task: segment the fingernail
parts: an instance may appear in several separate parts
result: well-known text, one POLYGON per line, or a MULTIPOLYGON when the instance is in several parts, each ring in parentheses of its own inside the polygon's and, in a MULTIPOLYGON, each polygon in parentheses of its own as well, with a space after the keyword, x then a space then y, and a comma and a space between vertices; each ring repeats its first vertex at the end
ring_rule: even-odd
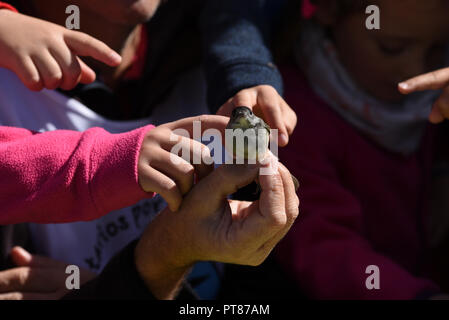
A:
POLYGON ((27 251, 21 247, 15 247, 14 249, 18 252, 19 252, 22 257, 27 261, 31 261, 32 257, 32 255, 27 251))
POLYGON ((280 137, 280 143, 282 146, 287 144, 288 142, 288 136, 285 134, 281 134, 280 137))
POLYGON ((209 154, 203 154, 202 156, 202 160, 206 165, 210 165, 214 164, 214 158, 209 154))
POLYGON ((114 52, 112 52, 110 56, 111 61, 113 61, 113 62, 118 64, 121 63, 122 59, 122 58, 118 53, 114 52))
POLYGON ((409 87, 408 83, 402 82, 403 83, 399 83, 399 87, 404 90, 407 90, 409 87))

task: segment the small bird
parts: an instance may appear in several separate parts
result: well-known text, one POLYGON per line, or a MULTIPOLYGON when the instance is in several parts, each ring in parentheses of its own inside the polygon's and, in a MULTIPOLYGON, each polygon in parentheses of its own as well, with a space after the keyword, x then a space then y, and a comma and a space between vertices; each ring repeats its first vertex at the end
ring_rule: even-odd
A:
POLYGON ((247 107, 238 107, 233 110, 227 129, 233 129, 233 149, 227 148, 229 152, 232 152, 234 159, 254 160, 263 158, 268 150, 270 133, 270 128, 264 121, 264 120, 258 117, 247 107), (239 135, 237 131, 238 129, 242 130, 239 135), (240 139, 240 144, 236 141, 240 139), (252 129, 252 132, 248 131, 252 129))
MULTIPOLYGON (((240 107, 236 107, 233 111, 229 122, 226 128, 234 130, 241 129, 243 134, 249 129, 253 129, 255 132, 246 135, 247 139, 242 138, 244 142, 240 147, 236 142, 238 135, 233 137, 233 149, 227 148, 229 152, 232 152, 234 159, 242 158, 246 160, 251 159, 260 159, 260 155, 263 157, 268 150, 271 128, 265 121, 254 114, 250 108, 242 106, 240 107)), ((299 187, 299 181, 292 175, 291 175, 296 191, 299 187)))

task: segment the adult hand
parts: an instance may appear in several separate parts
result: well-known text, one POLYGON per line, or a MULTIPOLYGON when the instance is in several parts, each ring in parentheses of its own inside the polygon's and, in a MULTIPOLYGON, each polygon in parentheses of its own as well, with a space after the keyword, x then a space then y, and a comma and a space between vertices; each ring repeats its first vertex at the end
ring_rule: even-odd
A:
MULTIPOLYGON (((258 166, 234 165, 223 165, 195 185, 183 202, 178 212, 174 213, 166 209, 148 226, 136 248, 135 259, 137 269, 149 288, 156 297, 162 299, 173 298, 184 275, 196 261, 211 261, 256 266, 263 262, 274 247, 287 232, 297 217, 299 210, 299 201, 289 171, 280 164, 273 175, 259 175, 259 182, 262 190, 260 199, 254 203, 227 200, 227 196, 256 179, 259 171, 258 166)), ((272 161, 267 165, 273 165, 272 161)))
MULTIPOLYGON (((0 272, 0 300, 52 300, 59 299, 69 292, 65 284, 68 276, 65 272, 67 264, 60 261, 37 255, 32 255, 20 247, 14 247, 10 253, 13 261, 18 267, 0 272)), ((80 285, 94 278, 95 274, 87 270, 80 268, 80 285)))
POLYGON ((442 123, 445 119, 449 119, 449 68, 442 69, 418 76, 403 82, 398 85, 400 93, 407 94, 419 91, 430 90, 438 90, 443 89, 443 92, 433 105, 432 111, 429 117, 429 121, 435 124, 442 123))

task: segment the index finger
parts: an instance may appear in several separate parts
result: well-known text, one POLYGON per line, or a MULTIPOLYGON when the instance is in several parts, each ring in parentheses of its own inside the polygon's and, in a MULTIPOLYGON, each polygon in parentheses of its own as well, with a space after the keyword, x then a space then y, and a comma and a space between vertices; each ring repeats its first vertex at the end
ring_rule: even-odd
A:
POLYGON ((10 254, 11 258, 15 264, 19 267, 28 266, 32 267, 47 268, 64 268, 68 265, 61 261, 55 260, 48 257, 37 255, 33 255, 28 252, 24 248, 16 246, 17 247, 12 248, 10 254))
POLYGON ((163 126, 167 127, 172 130, 178 129, 182 129, 187 130, 191 138, 194 133, 194 124, 198 125, 199 133, 203 134, 205 130, 211 129, 215 129, 219 131, 223 134, 229 121, 229 117, 214 115, 202 115, 200 116, 186 118, 176 121, 162 125, 163 126))
POLYGON ((88 56, 93 58, 110 66, 118 66, 121 62, 121 56, 101 41, 94 38, 84 33, 76 31, 69 30, 64 37, 65 41, 68 46, 76 55, 83 56, 88 56))
POLYGON ((0 272, 0 293, 4 293, 18 291, 47 292, 54 292, 59 286, 63 287, 64 283, 61 278, 64 276, 64 272, 57 269, 47 269, 23 267, 19 267, 0 272))
POLYGON ((409 94, 413 92, 419 91, 430 90, 438 90, 448 85, 449 83, 449 68, 446 68, 434 71, 415 77, 403 82, 399 83, 398 87, 400 92, 404 94, 409 94))

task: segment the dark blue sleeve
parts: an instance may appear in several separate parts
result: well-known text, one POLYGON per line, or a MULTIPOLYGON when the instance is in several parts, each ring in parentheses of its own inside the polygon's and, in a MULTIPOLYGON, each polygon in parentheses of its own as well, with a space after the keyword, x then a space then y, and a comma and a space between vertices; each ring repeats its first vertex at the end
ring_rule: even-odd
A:
POLYGON ((273 61, 272 55, 269 48, 271 40, 271 35, 284 4, 286 0, 207 0, 201 19, 201 25, 203 40, 203 49, 206 77, 208 85, 207 99, 211 110, 214 114, 221 105, 240 90, 258 85, 266 84, 274 87, 281 95, 283 90, 281 76, 273 61))

